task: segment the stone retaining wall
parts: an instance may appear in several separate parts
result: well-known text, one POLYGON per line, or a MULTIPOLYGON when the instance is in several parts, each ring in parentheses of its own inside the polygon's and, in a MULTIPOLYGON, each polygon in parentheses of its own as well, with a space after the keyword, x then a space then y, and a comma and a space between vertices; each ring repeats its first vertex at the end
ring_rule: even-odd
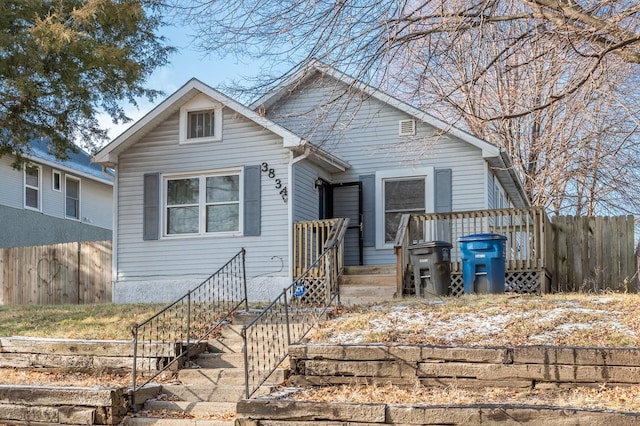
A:
MULTIPOLYGON (((0 385, 0 424, 75 425, 82 424, 113 425, 120 424, 127 412, 130 402, 130 396, 127 389, 120 389, 96 387, 0 385)), ((92 373, 105 372, 130 373, 133 365, 133 346, 131 341, 102 341, 66 339, 51 339, 16 337, 0 338, 0 367, 28 370, 43 370, 92 373)), ((155 372, 157 367, 166 364, 166 359, 172 359, 181 348, 179 344, 158 344, 153 350, 154 358, 139 358, 137 364, 138 369, 155 372)), ((160 387, 146 386, 135 394, 143 401, 146 394, 155 395, 159 392, 160 387)), ((201 352, 203 344, 193 349, 201 352)))
MULTIPOLYGON (((556 387, 640 384, 640 349, 557 347, 544 346, 479 348, 475 347, 451 347, 428 345, 373 345, 322 345, 292 346, 289 351, 291 367, 290 382, 297 387, 372 383, 414 386, 419 383, 428 386, 543 388, 556 387)), ((406 425, 437 425, 523 424, 568 425, 586 424, 593 425, 640 425, 640 413, 628 413, 560 407, 492 404, 457 405, 453 406, 370 404, 294 401, 281 395, 242 401, 237 406, 236 426, 299 426, 313 424, 319 426, 353 425, 372 426, 383 424, 406 425)))
POLYGON ((374 426, 382 424, 403 425, 489 425, 498 423, 507 425, 530 424, 558 425, 623 426, 637 425, 640 421, 640 413, 619 413, 606 411, 570 409, 559 407, 479 404, 458 406, 407 406, 383 404, 338 403, 258 399, 240 401, 237 406, 236 426, 301 426, 305 425, 324 426, 374 426))
POLYGON ((47 424, 82 425, 118 425, 127 413, 127 399, 123 390, 103 389, 91 387, 77 387, 73 388, 34 386, 14 386, 0 385, 0 424, 47 424))
MULTIPOLYGON (((70 371, 97 372, 114 372, 125 373, 131 371, 133 363, 133 346, 132 341, 114 340, 51 339, 20 337, 0 338, 0 367, 63 369, 70 371)), ((170 343, 158 344, 153 348, 146 347, 147 351, 155 355, 151 358, 138 357, 137 366, 140 371, 145 370, 156 370, 157 366, 165 365, 167 359, 172 359, 183 350, 180 345, 170 343)), ((197 349, 201 351, 200 344, 197 349)))
POLYGON ((300 386, 354 383, 391 383, 401 385, 414 385, 419 382, 426 386, 445 386, 454 384, 458 386, 481 387, 491 386, 525 388, 550 386, 605 385, 627 385, 640 383, 640 348, 592 348, 539 346, 482 348, 476 347, 451 347, 427 345, 310 345, 306 346, 292 346, 289 351, 292 371, 290 379, 293 385, 300 386))

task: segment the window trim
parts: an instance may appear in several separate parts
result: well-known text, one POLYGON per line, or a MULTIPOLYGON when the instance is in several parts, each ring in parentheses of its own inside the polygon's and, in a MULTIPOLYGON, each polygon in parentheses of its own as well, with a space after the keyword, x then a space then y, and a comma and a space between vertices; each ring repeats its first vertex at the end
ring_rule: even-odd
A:
POLYGON ((64 210, 65 218, 71 220, 77 221, 81 221, 82 216, 81 197, 81 179, 77 177, 66 174, 65 177, 65 182, 64 189, 65 187, 64 196, 64 210), (78 185, 77 211, 78 215, 77 217, 67 215, 67 205, 68 193, 67 189, 69 180, 77 181, 78 185))
POLYGON ((393 243, 389 243, 385 242, 385 233, 384 228, 385 224, 384 215, 385 211, 384 188, 384 184, 385 180, 401 179, 406 178, 415 178, 424 177, 425 181, 425 213, 433 213, 435 208, 434 205, 434 167, 422 167, 413 169, 402 169, 379 171, 375 173, 375 191, 376 195, 375 212, 375 228, 376 249, 384 249, 393 248, 393 243))
POLYGON ((42 212, 42 166, 38 164, 26 164, 23 169, 23 204, 24 208, 30 210, 35 211, 42 212), (38 186, 34 187, 27 184, 27 167, 34 168, 38 170, 38 186), (27 201, 26 190, 29 189, 35 189, 37 192, 37 207, 28 206, 27 201))
POLYGON ((60 171, 56 170, 52 170, 52 190, 56 192, 62 192, 62 174, 60 171), (56 175, 58 179, 58 186, 56 189, 56 175))
POLYGON ((244 234, 244 175, 243 168, 231 168, 189 173, 182 173, 161 175, 162 188, 161 195, 161 225, 162 227, 160 237, 162 239, 191 238, 241 236, 244 234), (167 200, 168 180, 195 178, 201 179, 199 188, 206 188, 206 182, 204 186, 202 181, 208 177, 219 176, 229 176, 234 175, 239 176, 238 189, 238 231, 210 232, 206 232, 206 207, 212 203, 206 203, 206 189, 204 191, 200 190, 198 202, 199 212, 199 229, 197 233, 168 234, 167 221, 168 217, 167 212, 167 200))
POLYGON ((209 142, 222 141, 222 106, 220 103, 214 102, 208 97, 201 96, 196 98, 180 108, 179 141, 180 144, 189 144, 209 142), (207 111, 212 110, 214 114, 214 121, 213 136, 193 138, 188 138, 188 121, 189 113, 207 111))

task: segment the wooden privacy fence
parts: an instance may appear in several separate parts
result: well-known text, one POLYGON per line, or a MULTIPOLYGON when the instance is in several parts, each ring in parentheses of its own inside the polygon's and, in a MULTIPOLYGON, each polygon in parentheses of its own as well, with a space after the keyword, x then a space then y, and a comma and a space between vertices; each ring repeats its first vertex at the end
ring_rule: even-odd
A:
POLYGON ((112 270, 111 266, 112 252, 112 241, 93 241, 91 242, 74 242, 43 246, 35 246, 0 249, 0 305, 20 304, 86 304, 111 302, 111 292, 112 270))
POLYGON ((619 291, 636 291, 636 264, 634 252, 634 217, 630 215, 613 217, 590 217, 558 216, 552 218, 554 234, 554 255, 555 267, 554 286, 557 291, 565 292, 594 292, 607 289, 619 291))

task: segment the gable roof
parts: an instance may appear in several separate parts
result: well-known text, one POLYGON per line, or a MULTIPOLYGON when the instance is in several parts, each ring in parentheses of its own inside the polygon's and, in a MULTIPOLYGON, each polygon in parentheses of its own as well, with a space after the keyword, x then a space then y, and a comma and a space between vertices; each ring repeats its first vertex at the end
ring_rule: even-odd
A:
POLYGON ((146 135, 160 123, 179 110, 181 106, 199 94, 205 94, 226 107, 236 112, 277 135, 283 138, 283 146, 289 148, 304 145, 306 141, 297 135, 257 113, 253 110, 237 102, 195 78, 193 78, 154 108, 111 142, 94 155, 93 161, 100 164, 115 165, 118 161, 118 155, 146 135))
POLYGON ((327 75, 374 98, 395 108, 443 132, 451 135, 481 150, 483 156, 495 171, 506 190, 512 197, 517 196, 529 206, 529 200, 519 178, 515 172, 511 159, 505 149, 475 136, 459 128, 445 122, 423 111, 380 90, 361 82, 338 70, 317 60, 314 60, 256 101, 252 103, 251 108, 255 110, 265 109, 271 106, 293 89, 317 73, 327 75))
POLYGON ((74 174, 110 185, 113 185, 113 180, 114 176, 113 171, 104 168, 100 165, 91 162, 91 157, 88 153, 81 149, 76 153, 70 151, 67 153, 68 158, 63 160, 58 158, 49 152, 47 139, 35 139, 30 142, 30 150, 27 154, 27 158, 34 162, 39 163, 74 174))

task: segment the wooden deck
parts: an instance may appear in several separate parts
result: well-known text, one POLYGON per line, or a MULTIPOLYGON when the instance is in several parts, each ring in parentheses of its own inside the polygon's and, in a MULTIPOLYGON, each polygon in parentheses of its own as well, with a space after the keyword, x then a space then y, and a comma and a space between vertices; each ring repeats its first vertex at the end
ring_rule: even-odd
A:
POLYGON ((473 234, 493 233, 507 236, 505 257, 506 263, 506 290, 524 293, 547 293, 550 289, 550 279, 553 274, 552 267, 552 236, 551 225, 542 206, 522 209, 505 209, 429 214, 403 215, 396 238, 395 247, 397 262, 397 273, 396 282, 398 294, 406 294, 408 288, 412 288, 411 269, 409 251, 410 246, 419 243, 438 240, 447 241, 452 244, 451 255, 451 263, 452 291, 454 295, 462 293, 462 262, 460 256, 459 238, 473 234))

